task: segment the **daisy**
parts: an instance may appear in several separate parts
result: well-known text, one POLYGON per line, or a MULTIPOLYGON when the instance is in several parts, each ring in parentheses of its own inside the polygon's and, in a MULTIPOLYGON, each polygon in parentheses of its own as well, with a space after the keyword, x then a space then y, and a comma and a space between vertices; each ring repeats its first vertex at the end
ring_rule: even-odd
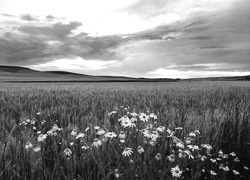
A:
POLYGON ((223 151, 221 149, 218 153, 219 155, 223 155, 223 151))
POLYGON ((124 128, 129 127, 136 127, 135 123, 131 122, 130 119, 125 119, 121 121, 121 124, 124 128))
POLYGON ((42 142, 47 138, 47 134, 40 134, 38 137, 38 142, 42 142))
POLYGON ((137 149, 138 153, 140 154, 144 152, 144 149, 140 146, 138 146, 137 149))
POLYGON ((96 134, 98 135, 102 135, 106 133, 106 131, 102 129, 99 129, 96 134))
POLYGON ((82 146, 81 148, 86 150, 90 148, 89 146, 82 146))
POLYGON ((76 136, 76 140, 77 139, 85 137, 85 134, 84 133, 80 133, 76 136))
POLYGON ((123 156, 129 156, 133 153, 132 148, 126 147, 122 153, 123 156))
POLYGON ((133 123, 137 121, 137 118, 133 117, 129 120, 133 123))
POLYGON ((71 133, 72 136, 77 136, 77 130, 75 129, 73 129, 71 133))
POLYGON ((194 159, 194 157, 191 152, 187 149, 183 151, 188 155, 189 160, 190 158, 193 159, 194 159))
POLYGON ((161 126, 159 126, 156 130, 162 133, 165 131, 165 127, 161 126))
POLYGON ((191 137, 195 137, 197 135, 193 132, 190 132, 189 136, 191 137))
POLYGON ((122 139, 126 138, 126 135, 124 131, 120 131, 119 138, 123 138, 122 139))
POLYGON ((161 136, 158 134, 158 131, 153 131, 151 135, 152 140, 153 139, 156 139, 161 136))
POLYGON ((186 152, 180 149, 179 150, 179 155, 178 153, 179 158, 184 158, 188 155, 185 153, 186 152))
POLYGON ((237 156, 234 160, 234 162, 240 162, 239 158, 237 156))
POLYGON ((151 139, 149 143, 151 146, 155 146, 156 144, 156 140, 152 139, 152 141, 151 139))
POLYGON ((212 149, 212 146, 208 144, 201 144, 202 147, 207 149, 210 150, 212 149))
POLYGON ((216 159, 211 158, 210 160, 211 162, 216 163, 216 159))
POLYGON ((200 134, 200 131, 198 130, 194 130, 194 133, 199 134, 200 134))
POLYGON ((64 151, 64 153, 66 156, 70 156, 72 153, 72 151, 68 148, 67 147, 64 151))
POLYGON ((235 156, 237 155, 233 152, 231 152, 230 154, 231 156, 235 156))
POLYGON ((160 153, 157 153, 155 157, 157 159, 155 160, 160 160, 162 156, 161 155, 160 153))
POLYGON ((100 127, 98 126, 94 126, 95 131, 96 130, 100 129, 100 127))
POLYGON ((179 167, 178 165, 172 168, 171 169, 172 176, 175 177, 180 178, 182 173, 182 172, 179 167))
POLYGON ((52 131, 56 131, 60 130, 57 124, 54 124, 52 128, 52 131))
POLYGON ((238 171, 234 170, 231 171, 236 175, 239 175, 240 173, 238 171))
POLYGON ((246 170, 250 170, 249 169, 247 166, 244 166, 245 171, 246 170))
POLYGON ((118 118, 118 122, 127 121, 129 120, 128 116, 124 115, 126 116, 124 116, 119 119, 118 118))
POLYGON ((191 144, 191 143, 193 139, 189 137, 185 138, 185 143, 187 144, 191 144))
POLYGON ((146 128, 147 129, 152 129, 153 127, 153 125, 152 124, 148 124, 146 128))
POLYGON ((203 155, 202 157, 201 155, 201 161, 205 161, 205 160, 207 157, 203 155))
POLYGON ((115 137, 117 137, 117 135, 113 132, 107 132, 104 136, 107 138, 111 138, 111 139, 115 137))
POLYGON ((108 116, 113 115, 111 114, 116 114, 117 112, 118 111, 113 111, 109 113, 108 112, 108 116))
POLYGON ((139 115, 137 113, 133 112, 129 114, 133 117, 137 117, 139 115))
POLYGON ((95 138, 92 144, 92 146, 97 147, 101 146, 102 144, 102 142, 97 138, 95 138))
POLYGON ((210 170, 210 174, 215 176, 216 175, 218 174, 216 173, 212 170, 210 170))
POLYGON ((25 145, 25 149, 28 150, 28 149, 33 148, 33 146, 31 142, 27 142, 25 145))
POLYGON ((140 113, 139 118, 142 122, 148 122, 149 118, 149 116, 144 113, 140 113))
POLYGON ((149 117, 155 119, 153 120, 157 120, 158 119, 156 115, 153 113, 152 112, 149 116, 149 117))
POLYGON ((176 155, 172 154, 167 157, 167 158, 170 162, 174 162, 175 160, 175 156, 176 155))
POLYGON ((36 121, 32 120, 31 123, 33 125, 34 125, 36 121))
POLYGON ((34 152, 39 152, 41 149, 39 146, 33 149, 34 152))
POLYGON ((188 145, 187 147, 190 149, 192 149, 192 151, 197 150, 199 150, 199 147, 196 145, 188 145))
POLYGON ((182 142, 178 142, 177 144, 176 142, 176 146, 182 149, 184 149, 184 144, 182 142))
POLYGON ((229 171, 229 170, 228 166, 224 166, 223 164, 220 164, 219 169, 222 169, 224 171, 229 171))
POLYGON ((167 132, 171 138, 174 134, 174 131, 173 131, 169 129, 167 129, 167 132))

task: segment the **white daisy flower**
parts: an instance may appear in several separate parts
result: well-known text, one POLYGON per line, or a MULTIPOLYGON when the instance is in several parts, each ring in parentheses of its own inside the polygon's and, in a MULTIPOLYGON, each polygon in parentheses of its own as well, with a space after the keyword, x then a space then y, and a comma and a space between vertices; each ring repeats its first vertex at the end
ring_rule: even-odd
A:
POLYGON ((102 142, 97 138, 95 138, 92 144, 92 146, 97 147, 101 146, 102 144, 102 142))
POLYGON ((77 136, 77 130, 75 129, 73 129, 71 133, 72 136, 77 136))
POLYGON ((140 113, 139 117, 140 121, 144 122, 148 122, 149 118, 149 116, 144 113, 140 113))
POLYGON ((47 138, 47 134, 40 134, 38 137, 38 142, 42 142, 47 138))
POLYGON ((155 157, 157 159, 155 160, 160 160, 162 157, 160 153, 157 153, 155 157))
POLYGON ((94 126, 95 131, 96 130, 100 129, 100 127, 98 126, 94 126))
POLYGON ((98 135, 102 135, 106 133, 106 131, 102 129, 99 129, 96 134, 98 135))
POLYGON ((239 158, 237 156, 234 160, 234 162, 240 162, 239 158))
POLYGON ((76 140, 77 139, 85 137, 85 134, 84 133, 80 133, 76 136, 76 140))
POLYGON ((197 135, 193 132, 190 132, 189 135, 191 137, 195 137, 197 135))
POLYGON ((39 147, 40 146, 36 147, 32 150, 35 152, 38 152, 42 149, 39 147))
POLYGON ((178 165, 176 166, 172 168, 171 167, 171 172, 173 177, 180 178, 182 174, 182 172, 179 167, 178 165))
POLYGON ((111 139, 115 137, 117 137, 117 135, 113 132, 107 132, 104 136, 107 138, 111 138, 111 139))
POLYGON ((64 151, 64 153, 66 156, 70 156, 72 153, 72 151, 68 148, 67 147, 64 151))
POLYGON ((218 174, 212 170, 210 170, 210 174, 214 176, 216 176, 218 174))
POLYGON ((132 148, 126 147, 122 153, 123 156, 129 156, 133 153, 132 148))
POLYGON ((144 152, 144 149, 140 146, 138 146, 137 149, 138 153, 140 154, 144 152))
POLYGON ((125 139, 126 137, 126 135, 124 131, 120 131, 119 138, 125 139))
POLYGON ((31 142, 27 142, 25 145, 25 149, 28 150, 28 149, 33 148, 33 144, 31 142))
POLYGON ((159 126, 156 130, 162 133, 165 131, 165 127, 163 126, 159 126))
POLYGON ((175 156, 176 155, 172 154, 167 157, 167 158, 170 162, 174 162, 175 160, 175 156))
POLYGON ((133 112, 129 114, 133 117, 137 117, 139 115, 137 113, 133 112))
POLYGON ((238 171, 234 170, 231 171, 236 175, 239 175, 240 173, 238 171))
POLYGON ((237 155, 233 152, 231 152, 230 154, 231 156, 235 156, 237 155))

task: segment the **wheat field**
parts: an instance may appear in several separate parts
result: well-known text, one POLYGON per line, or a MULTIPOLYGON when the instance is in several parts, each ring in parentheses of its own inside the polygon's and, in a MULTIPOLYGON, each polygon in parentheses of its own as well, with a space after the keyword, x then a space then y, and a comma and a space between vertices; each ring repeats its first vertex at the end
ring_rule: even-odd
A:
POLYGON ((92 179, 249 179, 250 155, 250 82, 200 82, 155 83, 142 83, 138 82, 122 83, 0 83, 0 179, 65 179, 69 180, 92 179))

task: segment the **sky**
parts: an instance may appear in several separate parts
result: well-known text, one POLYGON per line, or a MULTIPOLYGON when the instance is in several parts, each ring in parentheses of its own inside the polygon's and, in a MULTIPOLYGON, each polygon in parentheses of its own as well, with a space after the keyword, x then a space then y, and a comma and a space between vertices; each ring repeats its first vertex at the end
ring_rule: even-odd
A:
POLYGON ((22 66, 42 71, 66 71, 91 75, 103 75, 160 78, 183 78, 250 75, 250 0, 244 0, 70 0, 0 0, 0 65, 22 66))

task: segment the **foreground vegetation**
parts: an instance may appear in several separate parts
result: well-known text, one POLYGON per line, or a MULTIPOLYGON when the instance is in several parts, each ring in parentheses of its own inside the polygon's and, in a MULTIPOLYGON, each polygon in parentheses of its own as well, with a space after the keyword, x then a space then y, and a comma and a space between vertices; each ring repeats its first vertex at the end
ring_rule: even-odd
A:
POLYGON ((1 84, 0 95, 0 148, 0 179, 136 179, 249 179, 250 155, 249 150, 250 134, 249 130, 250 104, 250 84, 246 82, 226 82, 222 83, 206 82, 183 83, 124 83, 60 84, 1 84))

